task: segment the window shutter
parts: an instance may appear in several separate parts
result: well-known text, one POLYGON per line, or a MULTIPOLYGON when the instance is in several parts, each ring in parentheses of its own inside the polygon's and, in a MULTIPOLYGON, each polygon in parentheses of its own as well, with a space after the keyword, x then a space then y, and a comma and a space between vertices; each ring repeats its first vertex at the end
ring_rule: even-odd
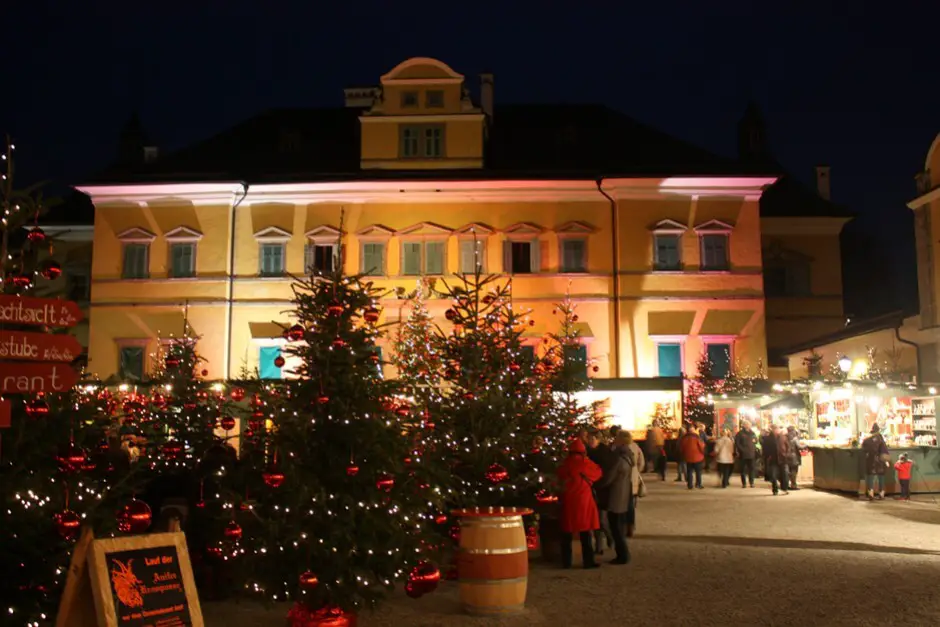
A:
POLYGON ((316 246, 312 243, 306 243, 304 251, 304 274, 312 274, 315 267, 315 260, 316 246))
POLYGON ((274 362, 281 354, 280 347, 274 346, 266 346, 260 347, 259 354, 259 377, 262 379, 282 379, 282 369, 276 366, 274 362))
POLYGON ((460 255, 459 268, 459 272, 467 274, 472 274, 474 271, 473 265, 474 261, 473 247, 474 243, 471 239, 470 241, 461 241, 459 245, 460 255))
POLYGON ((439 275, 444 273, 444 252, 443 243, 439 242, 431 242, 426 244, 425 251, 425 273, 431 275, 439 275))
POLYGON ((512 265, 512 243, 509 239, 503 242, 503 268, 504 272, 511 275, 513 270, 512 265))
POLYGON ((421 274, 421 243, 405 242, 402 246, 403 253, 402 266, 402 274, 412 276, 421 274))
POLYGON ((550 256, 548 248, 549 245, 547 241, 536 240, 533 242, 532 249, 534 252, 532 267, 533 272, 545 272, 549 271, 548 265, 550 260, 550 256))
POLYGON ((679 344, 660 344, 658 347, 658 376, 663 377, 676 377, 681 376, 681 350, 679 344))

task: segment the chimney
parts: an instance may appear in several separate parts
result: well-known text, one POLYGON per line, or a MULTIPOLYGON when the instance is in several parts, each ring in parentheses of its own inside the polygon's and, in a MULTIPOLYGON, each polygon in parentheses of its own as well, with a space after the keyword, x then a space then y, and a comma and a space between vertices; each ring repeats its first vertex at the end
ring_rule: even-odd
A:
POLYGON ((159 153, 159 148, 156 146, 144 146, 142 150, 143 150, 143 161, 146 165, 152 163, 158 159, 159 153))
POLYGON ((481 107, 484 113, 491 122, 493 120, 494 112, 494 77, 492 73, 480 73, 480 95, 481 107))
POLYGON ((830 166, 826 165, 816 166, 816 179, 818 195, 825 200, 831 200, 830 166))

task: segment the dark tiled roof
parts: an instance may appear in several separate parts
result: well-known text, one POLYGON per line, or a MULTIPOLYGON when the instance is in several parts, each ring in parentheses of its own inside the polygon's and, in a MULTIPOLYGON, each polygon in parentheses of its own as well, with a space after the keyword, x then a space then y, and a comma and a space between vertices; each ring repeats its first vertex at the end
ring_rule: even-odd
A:
POLYGON ((55 226, 90 225, 94 224, 94 207, 89 197, 82 193, 67 188, 63 191, 59 190, 51 195, 55 199, 48 208, 40 217, 38 222, 42 225, 55 226))
POLYGON ((130 182, 245 180, 249 182, 261 182, 399 178, 505 178, 525 176, 536 178, 596 178, 600 176, 635 176, 765 174, 772 171, 713 154, 636 121, 619 112, 600 105, 498 105, 486 148, 484 169, 440 171, 361 170, 359 162, 359 109, 284 109, 265 112, 201 142, 164 156, 150 164, 112 169, 87 182, 109 183, 130 182))
POLYGON ((838 331, 814 338, 783 350, 777 351, 782 355, 790 355, 822 346, 841 340, 879 331, 899 327, 905 318, 915 314, 902 311, 896 311, 884 315, 857 321, 838 331))
MULTIPOLYGON (((808 189, 790 175, 786 174, 763 193, 760 203, 760 213, 762 217, 838 217, 851 218, 855 215, 847 208, 822 198, 816 193, 808 189)), ((776 171, 784 172, 782 168, 776 171)))

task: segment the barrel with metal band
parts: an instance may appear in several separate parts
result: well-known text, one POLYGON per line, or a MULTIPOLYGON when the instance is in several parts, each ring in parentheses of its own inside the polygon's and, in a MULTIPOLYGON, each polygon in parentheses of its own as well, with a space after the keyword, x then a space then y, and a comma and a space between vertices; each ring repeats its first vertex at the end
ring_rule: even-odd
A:
POLYGON ((518 508, 489 507, 457 510, 452 513, 460 518, 460 544, 457 563, 460 599, 467 613, 478 615, 503 615, 519 613, 523 610, 527 589, 528 567, 528 552, 522 516, 531 514, 533 510, 518 508))

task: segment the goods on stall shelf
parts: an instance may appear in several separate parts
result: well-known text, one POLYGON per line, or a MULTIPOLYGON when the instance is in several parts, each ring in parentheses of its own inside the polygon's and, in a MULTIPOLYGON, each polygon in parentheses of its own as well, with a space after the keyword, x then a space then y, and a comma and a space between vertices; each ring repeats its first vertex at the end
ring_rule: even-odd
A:
POLYGON ((914 398, 912 402, 913 428, 913 444, 923 446, 937 446, 936 416, 935 398, 914 398))

